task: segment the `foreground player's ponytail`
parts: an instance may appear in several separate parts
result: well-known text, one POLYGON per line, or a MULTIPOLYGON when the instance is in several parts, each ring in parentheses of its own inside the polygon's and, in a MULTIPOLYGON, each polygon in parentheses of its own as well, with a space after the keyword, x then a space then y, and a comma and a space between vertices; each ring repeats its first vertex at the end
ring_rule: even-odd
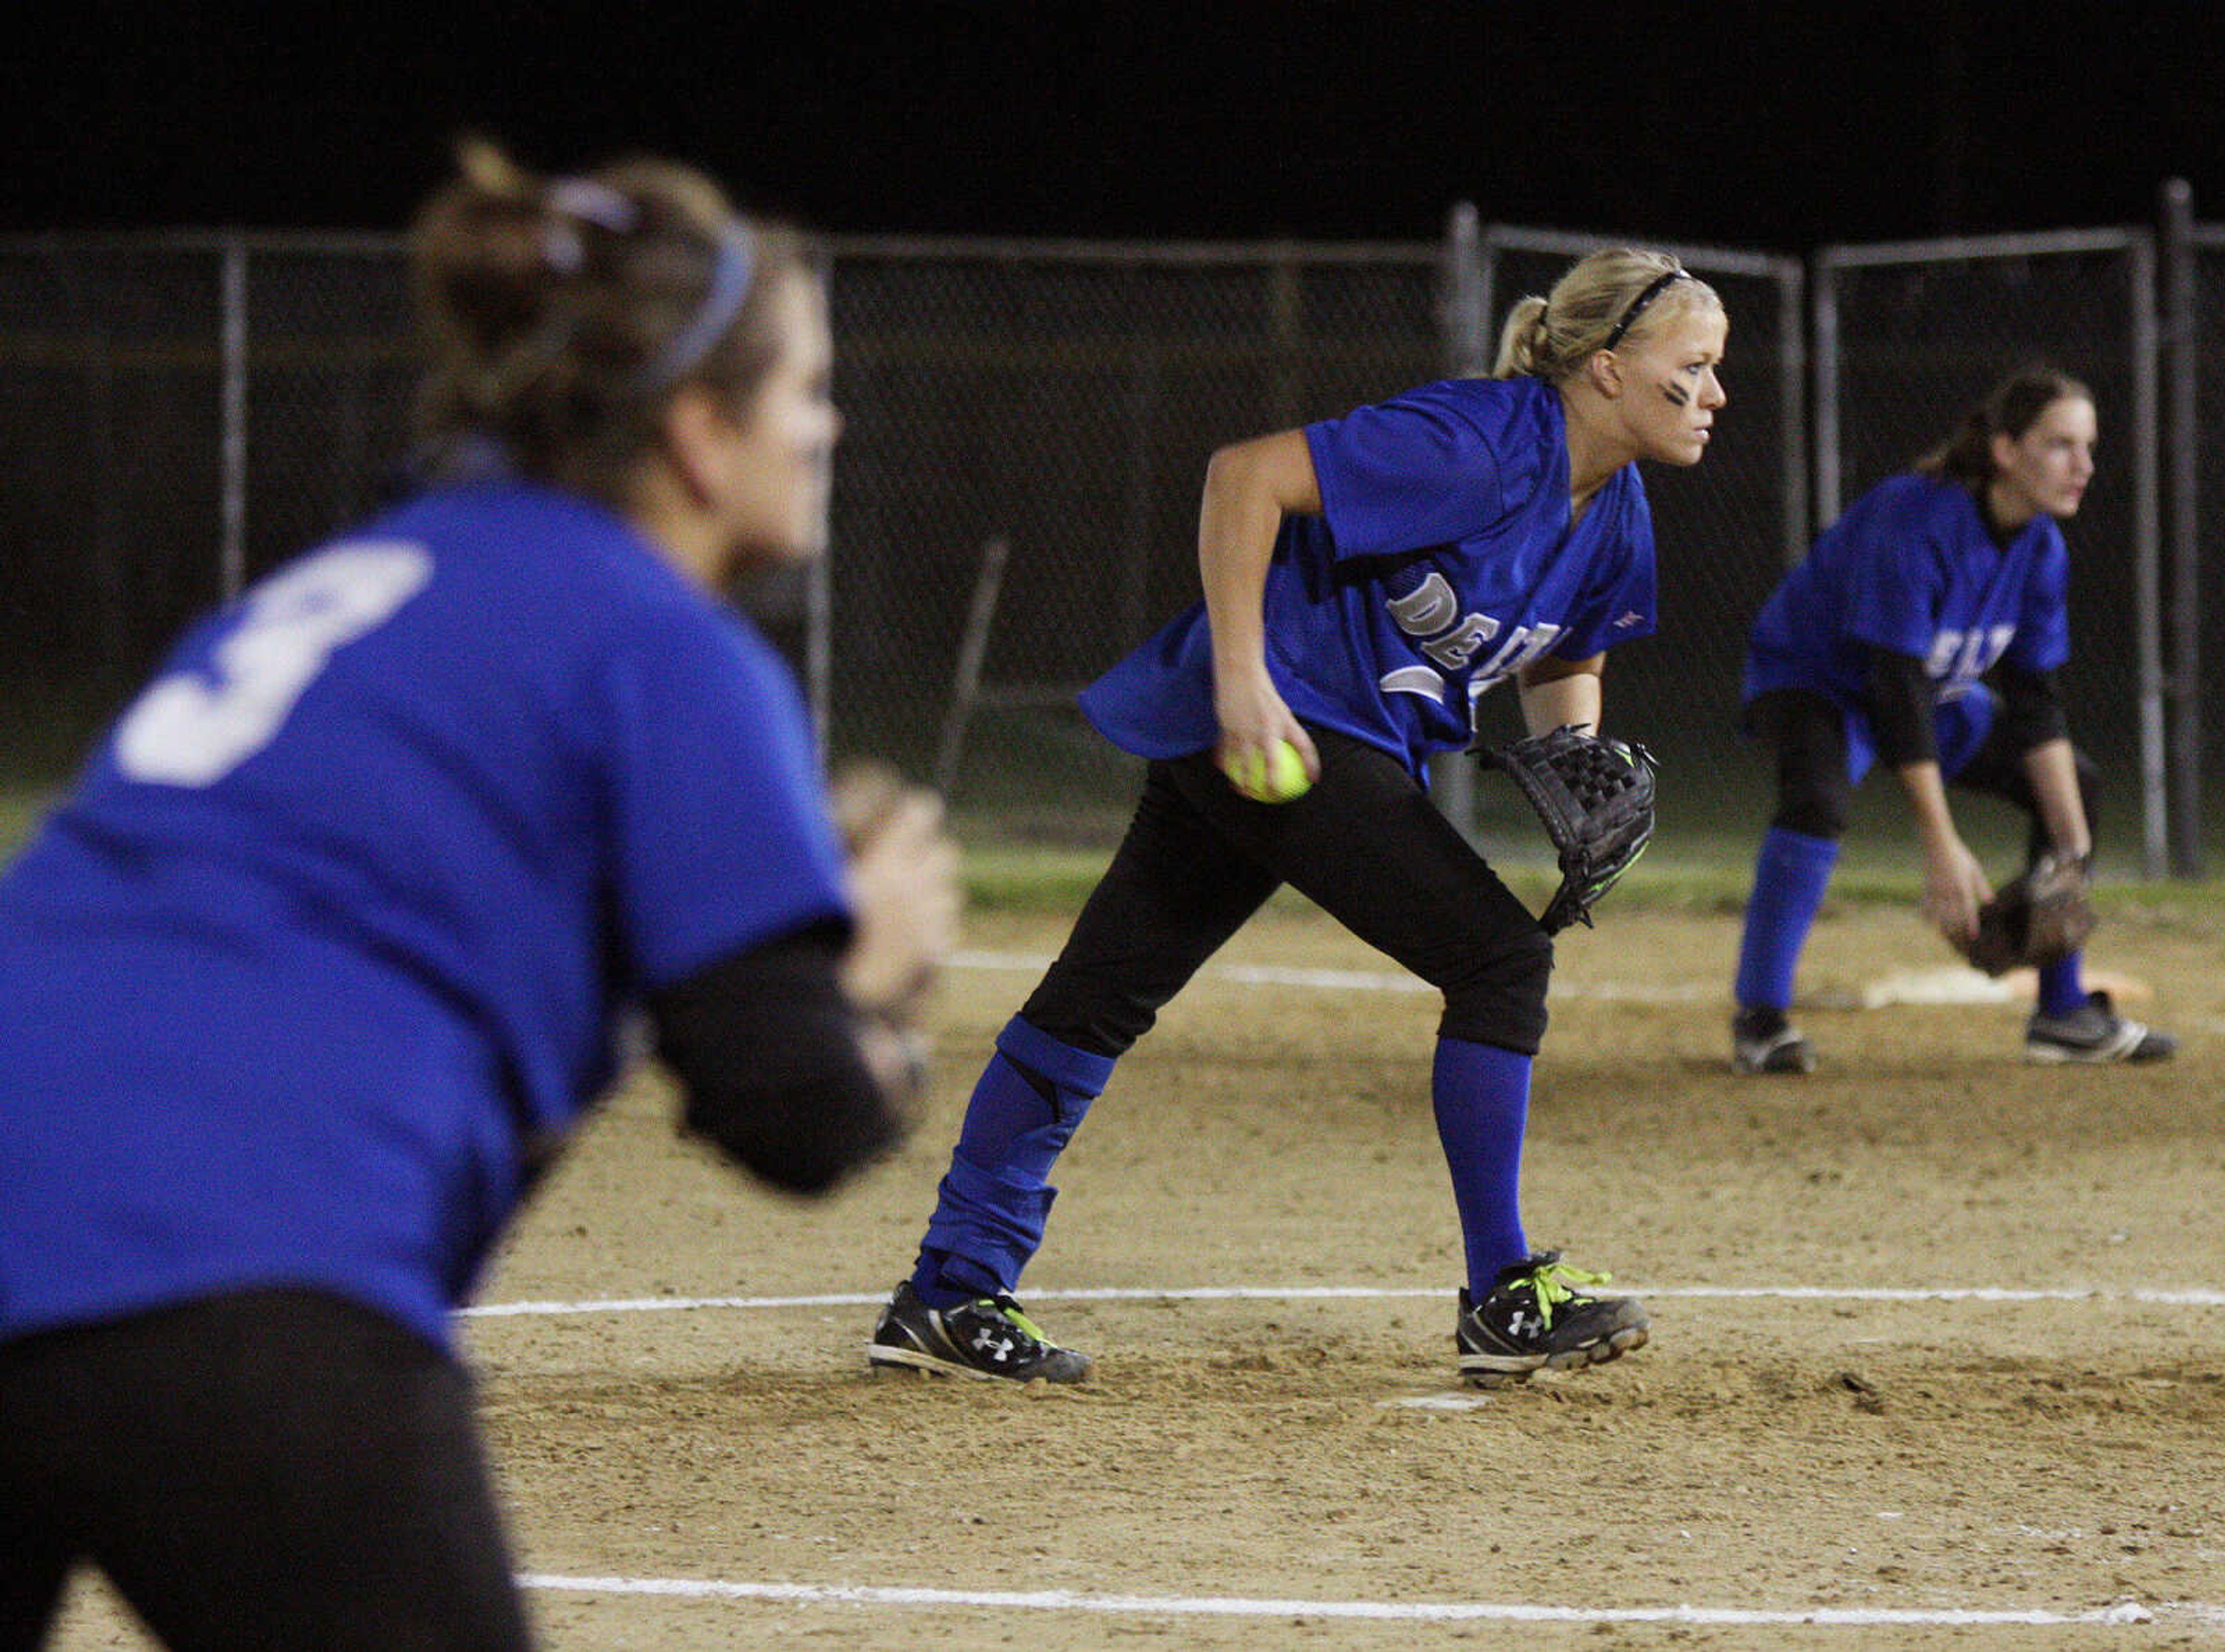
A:
POLYGON ((2018 369, 1996 384, 1983 400, 1968 410, 1952 434, 1918 459, 1912 468, 1919 473, 1977 491, 1990 484, 1998 471, 1991 445, 1997 434, 2019 440, 2052 404, 2063 400, 2093 401, 2092 392, 2081 382, 2051 366, 2036 364, 2018 369))
POLYGON ((1668 321, 1704 307, 1721 307, 1714 288, 1686 272, 1677 260, 1664 252, 1620 248, 1591 254, 1571 267, 1544 297, 1531 294, 1517 301, 1502 328, 1493 378, 1532 376, 1556 383, 1579 370, 1595 352, 1644 340, 1668 321))
POLYGON ((801 237, 786 227, 745 223, 711 179, 688 167, 651 159, 623 161, 575 178, 542 179, 520 168, 493 143, 471 137, 458 145, 459 176, 429 200, 411 229, 409 260, 416 320, 428 360, 417 408, 417 435, 434 455, 472 439, 497 447, 509 469, 615 503, 622 502, 641 461, 656 442, 665 408, 681 387, 700 384, 739 408, 771 362, 775 346, 768 296, 783 274, 806 267, 801 237))

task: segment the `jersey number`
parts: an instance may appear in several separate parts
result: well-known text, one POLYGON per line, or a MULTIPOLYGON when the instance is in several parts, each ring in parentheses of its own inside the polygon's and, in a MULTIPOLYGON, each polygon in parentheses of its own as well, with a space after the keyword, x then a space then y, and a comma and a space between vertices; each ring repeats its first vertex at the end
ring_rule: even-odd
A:
POLYGON ((176 671, 156 680, 139 697, 117 725, 114 755, 120 772, 136 781, 190 787, 210 786, 269 743, 335 649, 384 623, 431 578, 432 560, 422 547, 397 541, 337 546, 270 579, 249 594, 237 627, 214 649, 206 671, 176 671))

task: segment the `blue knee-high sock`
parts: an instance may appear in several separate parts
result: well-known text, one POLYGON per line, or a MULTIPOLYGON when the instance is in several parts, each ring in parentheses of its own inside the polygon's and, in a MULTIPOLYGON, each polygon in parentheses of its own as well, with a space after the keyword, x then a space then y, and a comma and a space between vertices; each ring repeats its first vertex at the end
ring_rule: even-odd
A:
POLYGON ((1753 884, 1747 902, 1734 991, 1739 1007, 1787 1010, 1792 1003, 1794 977, 1799 956, 1823 897, 1840 848, 1837 841, 1772 826, 1765 834, 1757 857, 1753 884))
POLYGON ((965 1122, 913 1275, 913 1285, 928 1306, 943 1309, 986 1294, 1009 1294, 1040 1244, 1055 1191, 1046 1181, 1052 1166, 1110 1076, 1116 1059, 1068 1047, 1016 1016, 1000 1033, 992 1058, 971 1096, 965 1122))
POLYGON ((1500 1271, 1530 1254, 1519 1213, 1519 1169, 1530 1087, 1531 1058, 1502 1048, 1442 1036, 1436 1042, 1432 1086, 1436 1121, 1451 1175, 1463 1237, 1469 1290, 1479 1300, 1490 1290, 1500 1271))
POLYGON ((2084 1004, 2088 995, 2082 978, 2082 953, 2074 953, 2060 961, 2038 971, 2038 1009, 2040 1014, 2051 1017, 2070 1016, 2084 1004))

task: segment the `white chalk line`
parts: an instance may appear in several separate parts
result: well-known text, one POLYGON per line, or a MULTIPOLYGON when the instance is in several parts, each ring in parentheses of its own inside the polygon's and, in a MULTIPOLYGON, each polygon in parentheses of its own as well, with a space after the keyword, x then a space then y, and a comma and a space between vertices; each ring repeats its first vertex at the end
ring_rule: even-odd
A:
MULTIPOLYGON (((1429 994, 1439 990, 1417 978, 1401 972, 1236 964, 1209 964, 1199 972, 1201 977, 1252 985, 1274 985, 1341 991, 1429 994)), ((1555 997, 1651 1003, 1727 1003, 1727 989, 1718 984, 1680 983, 1655 984, 1604 983, 1585 984, 1556 981, 1552 989, 1555 997)), ((1049 956, 964 950, 949 955, 947 964, 951 968, 1041 974, 1053 961, 1049 956)))
MULTIPOLYGON (((1894 1302, 1968 1301, 2008 1304, 2078 1302, 2225 1308, 2225 1291, 2207 1288, 2110 1290, 2095 1288, 2026 1288, 1988 1287, 1937 1288, 1631 1286, 1631 1294, 1650 1299, 1751 1300, 1894 1302)), ((877 1306, 887 1301, 886 1292, 748 1297, 669 1297, 567 1301, 523 1301, 480 1304, 459 1309, 459 1316, 477 1318, 718 1310, 757 1310, 877 1306)), ((1030 1290, 1029 1301, 1277 1301, 1438 1299, 1450 1295, 1442 1288, 1294 1287, 1120 1288, 1030 1290)))
POLYGON ((733 1582, 677 1579, 525 1575, 517 1579, 526 1589, 808 1605, 961 1608, 1184 1617, 1233 1617, 1390 1621, 1592 1624, 1662 1624, 1720 1626, 1811 1625, 1843 1627, 2020 1625, 2025 1626, 2126 1625, 2152 1623, 2157 1611, 2207 1621, 2225 1619, 2225 1608, 2177 1603, 2154 1609, 2130 1599, 2090 1611, 1852 1608, 1838 1607, 1778 1610, 1690 1605, 1597 1608, 1485 1602, 1405 1602, 1099 1594, 1065 1591, 980 1591, 886 1586, 733 1582))
MULTIPOLYGON (((2002 1003, 2032 997, 2029 990, 2020 992, 2007 978, 1995 979, 1966 965, 1903 972, 1869 983, 1835 1008, 1881 1009, 1898 1005, 1942 1005, 2002 1003)), ((1424 995, 1438 990, 1405 972, 1328 968, 1218 963, 1205 965, 1200 977, 1247 985, 1283 986, 1346 991, 1424 995)), ((1696 982, 1653 983, 1599 981, 1586 983, 1556 978, 1551 990, 1555 998, 1659 1004, 1729 1003, 1727 985, 1696 982)), ((950 968, 1041 975, 1053 960, 1047 955, 961 950, 948 959, 950 968)))

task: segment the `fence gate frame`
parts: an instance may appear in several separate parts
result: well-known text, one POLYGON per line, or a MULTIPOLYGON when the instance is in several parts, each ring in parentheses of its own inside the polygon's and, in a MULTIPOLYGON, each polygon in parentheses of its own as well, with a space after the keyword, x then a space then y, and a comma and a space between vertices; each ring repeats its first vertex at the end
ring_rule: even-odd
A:
MULTIPOLYGON (((2183 725, 2198 729, 2198 700, 2190 673, 2166 679, 2163 637, 2159 359, 2156 237, 2135 227, 1828 245, 1813 254, 1815 494, 1817 530, 1838 518, 1842 504, 1840 276, 1843 271, 2070 256, 2120 255, 2128 262, 2132 292, 2127 326, 2133 393, 2131 440, 2133 473, 2133 533, 2143 869, 2146 877, 2194 874, 2186 855, 2199 858, 2199 762, 2173 776, 2165 725, 2167 695, 2183 725), (2187 854, 2174 857, 2174 793, 2177 832, 2187 854)), ((2192 578, 2190 540, 2179 569, 2182 583, 2192 578)), ((2181 531, 2191 535, 2190 499, 2181 531)))

